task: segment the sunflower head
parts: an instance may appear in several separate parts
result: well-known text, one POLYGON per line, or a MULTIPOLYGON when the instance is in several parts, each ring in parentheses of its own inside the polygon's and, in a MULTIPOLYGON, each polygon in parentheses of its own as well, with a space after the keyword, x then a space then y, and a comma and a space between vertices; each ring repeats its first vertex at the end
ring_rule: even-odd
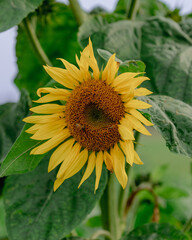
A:
POLYGON ((78 68, 63 59, 60 59, 63 63, 66 69, 54 67, 44 66, 45 70, 52 78, 63 86, 63 88, 52 88, 48 87, 38 89, 37 94, 40 98, 35 102, 41 104, 30 109, 35 114, 24 119, 25 122, 33 124, 26 132, 32 134, 31 138, 37 140, 42 140, 43 142, 32 150, 30 154, 43 154, 55 148, 50 158, 48 171, 52 170, 61 163, 54 185, 54 191, 67 179, 71 177, 81 170, 86 163, 87 166, 79 186, 89 177, 95 168, 96 173, 95 190, 98 188, 104 162, 108 170, 115 173, 118 180, 124 189, 128 179, 125 170, 125 162, 131 165, 134 163, 139 164, 143 164, 134 148, 134 130, 138 131, 146 135, 151 135, 143 124, 147 126, 154 125, 146 119, 138 110, 151 107, 151 105, 136 99, 136 97, 151 94, 149 90, 138 87, 142 82, 149 79, 137 73, 126 72, 117 76, 119 65, 115 60, 115 54, 111 56, 104 70, 101 73, 94 55, 91 40, 89 40, 89 44, 81 53, 80 59, 76 56, 78 68), (66 102, 65 106, 62 102, 66 102))

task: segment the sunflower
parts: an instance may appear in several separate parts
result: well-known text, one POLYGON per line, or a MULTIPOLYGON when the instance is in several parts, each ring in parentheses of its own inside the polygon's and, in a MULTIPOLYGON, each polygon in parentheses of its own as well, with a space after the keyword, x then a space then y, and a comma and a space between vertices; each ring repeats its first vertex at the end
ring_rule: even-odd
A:
POLYGON ((61 88, 56 88, 47 87, 37 89, 38 100, 33 102, 42 104, 30 109, 35 114, 24 119, 25 122, 35 124, 25 131, 32 135, 31 138, 37 140, 42 140, 43 142, 32 150, 29 154, 43 154, 56 147, 50 158, 48 169, 48 173, 61 164, 54 185, 54 191, 67 179, 71 177, 81 170, 86 163, 87 167, 78 187, 89 177, 95 168, 96 175, 95 190, 98 188, 104 162, 109 171, 114 172, 121 186, 125 189, 128 178, 125 169, 125 161, 132 166, 133 163, 142 164, 142 162, 134 149, 134 130, 146 135, 151 135, 143 125, 152 126, 153 124, 144 117, 137 109, 145 109, 152 106, 147 103, 136 99, 136 97, 151 94, 150 91, 144 88, 137 88, 142 82, 149 79, 136 73, 128 72, 118 75, 119 63, 115 61, 115 53, 110 57, 104 70, 100 71, 96 60, 94 56, 91 39, 89 44, 81 53, 80 59, 76 55, 76 60, 79 68, 62 59, 65 69, 56 67, 44 66, 47 73, 56 81, 65 87, 61 88))

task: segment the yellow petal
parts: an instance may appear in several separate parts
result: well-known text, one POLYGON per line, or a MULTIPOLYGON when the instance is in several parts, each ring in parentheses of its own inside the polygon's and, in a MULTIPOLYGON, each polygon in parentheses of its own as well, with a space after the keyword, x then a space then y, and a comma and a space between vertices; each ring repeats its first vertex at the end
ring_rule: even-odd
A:
POLYGON ((87 161, 88 155, 88 151, 87 149, 83 149, 85 150, 81 151, 71 166, 65 171, 64 176, 65 179, 69 178, 76 174, 76 173, 80 171, 87 161))
POLYGON ((147 126, 153 126, 154 124, 149 121, 139 112, 135 109, 132 109, 128 112, 131 114, 136 118, 141 121, 141 122, 147 126))
POLYGON ((35 115, 24 118, 23 121, 29 123, 46 123, 56 121, 62 118, 64 118, 64 113, 55 113, 57 114, 47 115, 35 115))
POLYGON ((136 77, 138 78, 134 78, 130 81, 124 82, 120 85, 119 84, 116 88, 115 86, 115 91, 116 91, 121 94, 125 94, 131 90, 129 89, 134 89, 144 81, 147 80, 149 80, 149 78, 145 77, 136 77))
POLYGON ((133 128, 139 132, 140 132, 145 135, 149 135, 150 136, 151 134, 141 123, 138 119, 128 114, 126 114, 125 117, 126 120, 127 118, 127 123, 132 123, 130 124, 134 127, 133 128))
POLYGON ((132 82, 131 81, 132 87, 136 88, 137 87, 142 83, 147 80, 151 80, 149 78, 144 76, 145 77, 138 77, 134 78, 132 82))
POLYGON ((94 55, 92 44, 91 40, 89 37, 89 41, 88 48, 89 52, 90 60, 88 60, 89 66, 92 68, 93 72, 94 79, 99 79, 100 73, 97 62, 94 55))
POLYGON ((104 161, 108 170, 112 172, 113 170, 113 161, 111 155, 106 151, 104 151, 104 161))
POLYGON ((103 162, 104 158, 103 153, 102 151, 99 151, 96 158, 96 175, 95 188, 95 192, 98 188, 100 179, 102 171, 103 162))
POLYGON ((56 81, 66 87, 70 89, 74 89, 75 87, 79 85, 78 81, 73 78, 69 75, 67 70, 66 69, 58 68, 54 67, 44 66, 44 68, 49 75, 56 81))
POLYGON ((134 146, 133 141, 124 141, 126 142, 120 141, 120 145, 123 151, 126 156, 126 159, 127 163, 131 165, 131 167, 134 161, 134 151, 135 153, 134 148, 134 146))
POLYGON ((122 83, 126 83, 131 81, 129 80, 131 80, 139 74, 141 73, 137 73, 127 72, 125 73, 123 73, 117 76, 114 80, 112 84, 113 87, 121 86, 122 83))
POLYGON ((135 96, 144 96, 154 93, 149 90, 145 88, 137 88, 136 90, 135 88, 134 95, 135 96))
POLYGON ((137 164, 142 165, 143 163, 138 155, 136 151, 134 153, 134 163, 137 164))
POLYGON ((65 107, 64 105, 52 104, 44 104, 42 105, 31 108, 30 107, 30 111, 41 114, 45 114, 58 113, 64 111, 65 111, 65 107))
POLYGON ((89 80, 91 77, 89 70, 89 65, 87 59, 88 57, 89 59, 89 54, 88 45, 83 51, 81 54, 80 61, 76 55, 76 57, 77 65, 78 63, 81 72, 83 76, 84 81, 89 80))
POLYGON ((89 155, 88 164, 86 170, 84 174, 78 187, 79 188, 85 180, 89 178, 89 177, 93 171, 96 163, 96 159, 95 152, 92 152, 90 156, 89 155))
POLYGON ((120 125, 118 125, 119 133, 120 135, 123 140, 133 140, 135 139, 133 133, 132 125, 129 123, 127 121, 124 117, 120 122, 120 125))
POLYGON ((89 150, 85 149, 77 156, 77 158, 75 162, 74 161, 70 168, 68 168, 64 174, 59 178, 57 178, 54 184, 54 191, 56 191, 61 184, 68 178, 69 178, 74 175, 83 167, 87 160, 88 155, 88 151, 89 150))
POLYGON ((139 100, 134 100, 136 99, 132 100, 124 104, 125 108, 129 108, 142 109, 146 109, 151 107, 153 106, 149 104, 139 100))
POLYGON ((30 153, 31 154, 43 154, 47 152, 52 149, 58 145, 63 141, 70 136, 69 130, 67 129, 62 130, 59 134, 58 134, 52 138, 48 140, 39 146, 33 149, 30 153))
POLYGON ((57 177, 58 178, 62 177, 67 169, 70 168, 71 164, 73 164, 75 160, 78 156, 80 152, 81 146, 79 143, 76 143, 72 148, 68 155, 64 160, 58 172, 57 177))
POLYGON ((69 75, 74 79, 80 82, 84 81, 83 80, 83 77, 81 71, 74 65, 70 63, 64 59, 59 58, 65 66, 69 75))
POLYGON ((50 172, 51 171, 63 161, 65 160, 72 150, 72 147, 75 141, 75 139, 73 138, 68 140, 62 144, 55 150, 51 156, 49 161, 48 172, 50 172))
POLYGON ((125 171, 125 159, 124 155, 116 143, 114 147, 114 148, 111 149, 111 156, 113 160, 113 165, 115 174, 119 182, 123 188, 124 189, 126 187, 128 179, 127 175, 125 171))
POLYGON ((59 178, 55 180, 54 185, 54 192, 57 190, 64 181, 65 180, 63 176, 62 178, 59 178))
POLYGON ((115 54, 113 54, 109 59, 105 68, 103 72, 102 73, 102 80, 108 82, 106 83, 111 84, 114 80, 116 74, 119 68, 119 67, 118 63, 115 60, 115 54))
POLYGON ((68 96, 62 95, 48 94, 42 97, 37 100, 33 100, 33 102, 40 103, 44 103, 56 101, 60 100, 65 101, 68 99, 68 96))
POLYGON ((63 119, 59 120, 58 121, 45 124, 42 125, 31 138, 31 139, 40 140, 45 140, 53 137, 59 133, 66 125, 65 120, 63 119))
POLYGON ((37 90, 37 94, 40 98, 41 97, 41 93, 51 93, 55 95, 63 95, 68 96, 72 93, 68 90, 63 89, 59 88, 55 88, 48 87, 44 88, 40 88, 37 90))
POLYGON ((134 94, 134 89, 132 88, 130 88, 129 92, 126 92, 126 94, 122 94, 121 97, 122 101, 126 103, 130 101, 132 98, 133 100, 134 94))
POLYGON ((29 133, 30 134, 35 134, 33 133, 37 132, 37 130, 43 125, 39 124, 36 124, 26 130, 25 132, 29 133))

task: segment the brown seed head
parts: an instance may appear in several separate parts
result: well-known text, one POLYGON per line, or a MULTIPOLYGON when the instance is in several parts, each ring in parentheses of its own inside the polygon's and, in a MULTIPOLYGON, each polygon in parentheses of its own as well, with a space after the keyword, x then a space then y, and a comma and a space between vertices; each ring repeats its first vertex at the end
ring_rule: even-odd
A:
POLYGON ((66 122, 69 130, 72 136, 84 147, 90 150, 94 151, 107 150, 112 147, 120 140, 120 135, 118 131, 118 126, 119 120, 123 117, 125 112, 123 103, 120 96, 111 87, 101 80, 88 80, 73 90, 67 102, 66 107, 66 122))

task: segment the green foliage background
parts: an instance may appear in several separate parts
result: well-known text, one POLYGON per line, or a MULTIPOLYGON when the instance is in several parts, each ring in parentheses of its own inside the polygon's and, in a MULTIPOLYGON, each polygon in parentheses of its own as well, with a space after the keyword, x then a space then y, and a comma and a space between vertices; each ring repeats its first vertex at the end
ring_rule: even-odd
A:
MULTIPOLYGON (((55 84, 44 71, 42 67, 45 62, 38 56, 26 27, 26 21, 29 21, 35 32, 40 45, 54 66, 61 67, 61 63, 55 59, 61 57, 76 65, 75 56, 87 45, 89 36, 93 43, 94 51, 100 67, 104 66, 111 54, 115 52, 117 59, 120 64, 120 73, 129 71, 138 72, 145 72, 150 79, 144 86, 153 91, 154 95, 141 99, 150 103, 153 107, 142 113, 154 123, 153 137, 141 137, 140 142, 135 144, 145 165, 141 166, 134 166, 129 175, 129 187, 125 201, 129 202, 131 197, 137 192, 131 205, 126 218, 123 222, 122 240, 140 240, 162 239, 177 240, 191 239, 192 232, 190 228, 192 192, 191 170, 192 144, 192 15, 180 16, 178 10, 172 11, 164 4, 157 0, 144 0, 140 1, 128 0, 119 0, 114 12, 110 14, 101 9, 96 9, 91 13, 86 13, 86 18, 82 25, 78 26, 75 11, 66 5, 49 0, 21 0, 11 1, 1 0, 0 5, 0 32, 4 31, 15 25, 18 25, 16 49, 18 72, 14 82, 21 92, 21 97, 18 103, 7 103, 0 106, 0 239, 19 240, 37 240, 82 239, 89 238, 102 229, 103 213, 99 206, 99 200, 103 201, 105 196, 108 174, 104 167, 102 177, 98 191, 94 194, 95 172, 79 190, 77 187, 83 172, 77 174, 67 181, 54 194, 52 189, 56 171, 48 174, 47 170, 49 155, 29 155, 30 150, 40 143, 29 138, 25 130, 29 126, 22 124, 22 119, 29 114, 32 99, 36 99, 36 90, 42 86, 55 84), (151 223, 154 216, 155 202, 157 198, 160 219, 158 223, 151 223)), ((117 183, 117 195, 123 192, 117 183)), ((120 211, 118 218, 123 219, 120 211)))

